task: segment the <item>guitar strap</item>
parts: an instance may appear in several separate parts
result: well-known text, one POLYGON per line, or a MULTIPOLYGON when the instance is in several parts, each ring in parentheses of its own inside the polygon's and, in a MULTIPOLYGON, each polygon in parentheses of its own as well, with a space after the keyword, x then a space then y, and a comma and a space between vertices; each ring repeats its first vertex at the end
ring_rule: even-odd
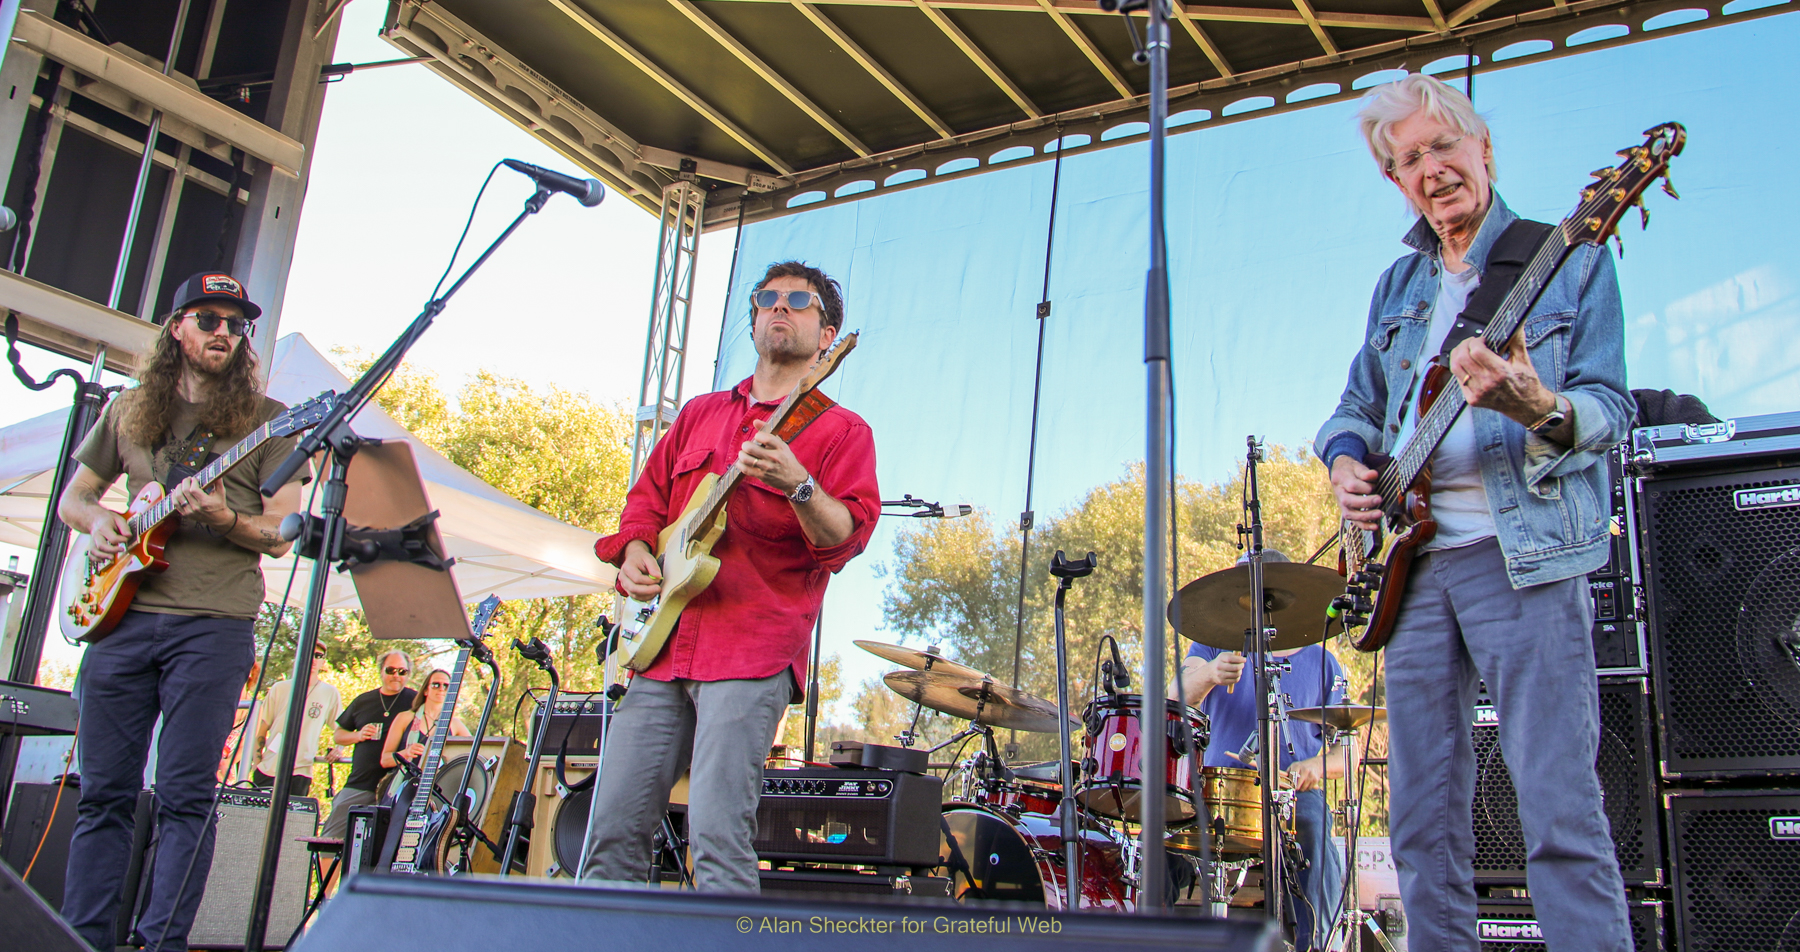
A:
POLYGON ((785 442, 791 444, 800 433, 836 404, 833 400, 815 388, 809 391, 798 400, 789 415, 775 435, 785 442))
POLYGON ((172 463, 162 482, 165 488, 172 488, 182 481, 194 475, 205 466, 217 435, 211 430, 202 431, 197 428, 188 439, 186 451, 180 457, 178 461, 172 463))
POLYGON ((1453 349, 1465 340, 1482 334, 1502 303, 1549 234, 1555 230, 1555 226, 1522 218, 1514 220, 1496 241, 1489 253, 1481 281, 1445 338, 1440 353, 1446 363, 1453 349))

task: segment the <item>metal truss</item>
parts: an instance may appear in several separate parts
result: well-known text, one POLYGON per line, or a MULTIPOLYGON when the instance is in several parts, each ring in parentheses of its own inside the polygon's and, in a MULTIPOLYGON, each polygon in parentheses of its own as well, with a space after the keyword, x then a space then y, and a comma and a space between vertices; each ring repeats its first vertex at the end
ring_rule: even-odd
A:
POLYGON ((691 178, 670 183, 663 191, 658 251, 644 366, 633 442, 631 477, 635 479, 655 443, 674 421, 680 407, 696 261, 707 196, 706 190, 691 178))

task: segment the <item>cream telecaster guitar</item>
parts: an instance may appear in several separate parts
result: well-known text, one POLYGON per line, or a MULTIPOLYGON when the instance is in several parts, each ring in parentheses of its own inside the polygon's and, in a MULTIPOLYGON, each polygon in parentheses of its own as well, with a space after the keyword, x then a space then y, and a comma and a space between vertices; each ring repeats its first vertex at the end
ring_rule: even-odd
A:
MULTIPOLYGON (((659 534, 656 554, 664 576, 659 597, 647 602, 627 600, 614 657, 631 670, 640 671, 648 667, 663 650, 685 605, 712 584, 721 563, 710 553, 726 529, 726 503, 745 476, 734 462, 723 474, 708 474, 698 485, 680 516, 659 534)), ((859 334, 853 331, 839 339, 818 361, 769 418, 770 429, 780 434, 787 423, 811 401, 807 399, 855 346, 859 334)))
MULTIPOLYGON (((60 619, 62 634, 74 641, 95 642, 111 633, 127 610, 142 581, 169 568, 163 552, 178 523, 174 505, 163 486, 153 482, 142 487, 124 514, 132 538, 121 555, 104 561, 89 556, 90 536, 76 535, 64 567, 60 599, 65 607, 60 619)), ((269 420, 195 475, 201 485, 209 487, 266 440, 299 433, 318 425, 330 411, 336 394, 328 391, 269 420)))

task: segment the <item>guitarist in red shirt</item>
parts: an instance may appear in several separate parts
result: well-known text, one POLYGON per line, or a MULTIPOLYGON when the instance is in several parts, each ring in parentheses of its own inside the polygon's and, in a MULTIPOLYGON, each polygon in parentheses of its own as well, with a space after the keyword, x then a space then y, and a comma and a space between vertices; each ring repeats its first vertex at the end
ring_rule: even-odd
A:
POLYGON ((651 837, 666 810, 670 790, 684 771, 691 773, 687 830, 697 889, 751 894, 760 891, 754 840, 764 760, 786 706, 800 701, 813 627, 829 576, 863 551, 879 512, 873 436, 857 414, 824 400, 789 418, 780 437, 765 422, 839 335, 843 317, 842 289, 823 272, 795 261, 772 265, 752 296, 752 336, 759 358, 753 375, 732 389, 699 396, 686 404, 628 493, 619 531, 595 544, 600 559, 619 566, 618 588, 633 599, 652 600, 660 594, 664 575, 655 553, 659 533, 678 518, 704 477, 735 465, 745 478, 726 508, 726 528, 711 553, 721 563, 713 582, 688 602, 662 652, 635 676, 612 724, 592 809, 582 878, 641 882, 651 862, 651 837))
POLYGON ((280 556, 290 547, 276 531, 283 517, 299 508, 299 476, 270 499, 262 499, 256 487, 285 458, 292 440, 278 437, 262 442, 212 486, 185 477, 286 408, 261 394, 256 355, 246 341, 260 310, 231 275, 210 271, 183 282, 135 386, 113 401, 73 456, 80 466, 59 501, 59 517, 88 537, 91 558, 110 559, 132 542, 125 519, 99 504, 108 486, 124 475, 133 496, 153 481, 170 488, 180 522, 163 551, 169 567, 143 581, 117 626, 86 649, 78 681, 81 731, 81 797, 67 865, 63 918, 94 948, 113 948, 112 932, 152 730, 161 715, 156 774, 158 844, 152 890, 138 927, 152 949, 183 949, 206 883, 213 847, 211 816, 215 772, 254 653, 252 625, 265 593, 259 566, 262 554, 280 556))

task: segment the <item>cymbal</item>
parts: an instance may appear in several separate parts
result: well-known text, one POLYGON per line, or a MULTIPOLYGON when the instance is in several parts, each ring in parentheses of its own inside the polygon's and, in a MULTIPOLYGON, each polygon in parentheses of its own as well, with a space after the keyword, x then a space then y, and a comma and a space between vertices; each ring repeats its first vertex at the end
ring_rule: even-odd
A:
POLYGON ((1033 732, 1057 732, 1058 716, 1056 705, 988 678, 972 678, 934 670, 930 671, 898 671, 887 674, 883 679, 889 687, 906 698, 934 710, 989 726, 1033 732))
MULTIPOLYGON (((1344 580, 1332 568, 1291 562, 1266 562, 1263 567, 1267 626, 1277 629, 1269 644, 1271 652, 1301 647, 1324 640, 1326 611, 1333 599, 1344 592, 1344 580)), ((1249 565, 1240 564, 1201 577, 1185 585, 1178 594, 1182 636, 1221 650, 1242 651, 1246 645, 1246 633, 1252 623, 1249 565)), ((1172 600, 1169 612, 1176 611, 1172 600)))
POLYGON ((1368 723, 1386 721, 1387 715, 1384 707, 1371 707, 1364 705, 1341 704, 1328 706, 1291 709, 1287 715, 1294 720, 1324 724, 1340 730, 1356 729, 1368 723))
POLYGON ((855 640, 854 644, 866 651, 891 662, 916 670, 927 670, 950 673, 978 680, 991 677, 984 672, 955 662, 937 653, 935 645, 924 651, 911 648, 868 640, 855 640))

